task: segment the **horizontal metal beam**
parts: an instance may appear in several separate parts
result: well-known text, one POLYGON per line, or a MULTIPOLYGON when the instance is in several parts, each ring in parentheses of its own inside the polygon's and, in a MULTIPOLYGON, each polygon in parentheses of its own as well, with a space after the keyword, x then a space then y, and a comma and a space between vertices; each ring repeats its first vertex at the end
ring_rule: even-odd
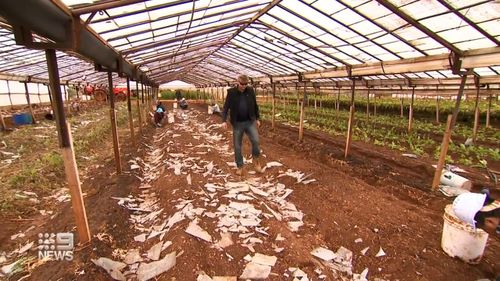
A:
POLYGON ((135 80, 140 79, 151 82, 146 75, 125 59, 102 39, 101 37, 91 30, 78 18, 73 16, 70 10, 60 2, 56 1, 36 0, 27 0, 21 1, 10 0, 6 1, 0 1, 0 14, 12 26, 15 31, 17 43, 26 45, 30 48, 32 43, 25 40, 30 38, 19 37, 27 33, 33 32, 50 40, 54 43, 47 43, 47 48, 53 48, 60 49, 59 46, 64 45, 64 51, 72 51, 86 58, 87 58, 111 71, 124 73, 135 80))

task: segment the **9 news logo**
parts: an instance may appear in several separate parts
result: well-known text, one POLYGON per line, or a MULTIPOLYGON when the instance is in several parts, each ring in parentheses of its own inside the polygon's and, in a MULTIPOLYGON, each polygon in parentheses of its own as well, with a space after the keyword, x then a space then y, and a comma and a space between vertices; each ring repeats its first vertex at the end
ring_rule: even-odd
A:
POLYGON ((68 261, 73 261, 74 237, 73 233, 38 233, 38 259, 47 259, 61 261, 65 260, 68 261))

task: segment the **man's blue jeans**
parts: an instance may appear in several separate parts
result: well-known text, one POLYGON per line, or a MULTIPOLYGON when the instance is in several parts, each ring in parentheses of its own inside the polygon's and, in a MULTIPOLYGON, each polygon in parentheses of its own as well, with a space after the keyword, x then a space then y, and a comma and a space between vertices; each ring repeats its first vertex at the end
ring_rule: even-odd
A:
POLYGON ((260 156, 259 139, 257 128, 256 121, 246 121, 244 122, 235 122, 233 125, 233 142, 235 154, 235 161, 238 168, 241 168, 243 165, 243 158, 241 150, 242 146, 243 134, 246 133, 250 140, 252 147, 252 154, 254 158, 258 157, 260 156))

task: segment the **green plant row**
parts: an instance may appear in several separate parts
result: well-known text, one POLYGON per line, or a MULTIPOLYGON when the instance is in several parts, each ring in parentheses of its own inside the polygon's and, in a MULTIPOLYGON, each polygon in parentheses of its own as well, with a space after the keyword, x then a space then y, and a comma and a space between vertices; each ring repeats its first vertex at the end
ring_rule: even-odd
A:
MULTIPOLYGON (((413 124, 413 131, 408 134, 407 129, 408 122, 407 118, 391 117, 383 115, 372 116, 368 117, 365 112, 357 111, 355 115, 353 134, 353 139, 375 144, 404 152, 410 152, 417 155, 437 158, 439 154, 441 141, 440 136, 444 130, 444 124, 434 124, 423 121, 415 120, 413 124)), ((449 163, 455 162, 467 165, 479 164, 484 159, 496 161, 500 160, 500 148, 477 145, 473 146, 465 146, 457 140, 463 140, 472 135, 472 128, 463 124, 456 124, 450 146, 450 154, 454 156, 449 158, 449 163)), ((315 109, 310 107, 306 107, 305 116, 305 128, 322 131, 336 136, 345 134, 347 130, 348 112, 343 110, 338 111, 328 108, 315 109)), ((296 104, 290 105, 277 104, 276 117, 278 121, 298 126, 299 118, 299 111, 296 104)), ((498 130, 481 127, 478 133, 478 139, 496 143, 500 137, 498 130)), ((271 120, 271 106, 268 102, 260 105, 262 118, 271 120)))
MULTIPOLYGON (((365 110, 369 101, 371 112, 376 104, 378 114, 395 115, 400 114, 401 108, 401 99, 389 97, 379 97, 375 100, 373 97, 369 100, 364 96, 356 96, 355 103, 355 107, 361 110, 365 110)), ((415 99, 413 110, 414 117, 419 117, 434 120, 436 111, 436 100, 422 99, 415 99)), ((462 100, 460 106, 460 110, 457 122, 473 122, 474 118, 475 100, 470 98, 467 100, 462 100)), ((337 95, 326 96, 314 95, 308 95, 308 100, 309 106, 313 106, 315 100, 318 107, 321 102, 321 107, 330 108, 336 108, 337 102, 337 95)), ((445 120, 447 115, 452 114, 455 104, 455 100, 444 99, 440 99, 439 104, 440 120, 445 120)), ((500 120, 500 106, 497 100, 492 100, 490 112, 490 121, 497 124, 500 120)), ((351 100, 350 96, 344 95, 340 95, 338 102, 341 109, 348 110, 350 106, 351 100)), ((290 103, 295 104, 297 99, 297 95, 292 93, 276 94, 276 98, 285 99, 290 103)), ((480 118, 485 121, 488 105, 488 101, 483 99, 479 102, 480 118)), ((403 98, 403 109, 406 115, 411 103, 411 98, 403 98)), ((302 99, 302 95, 298 98, 302 99)))

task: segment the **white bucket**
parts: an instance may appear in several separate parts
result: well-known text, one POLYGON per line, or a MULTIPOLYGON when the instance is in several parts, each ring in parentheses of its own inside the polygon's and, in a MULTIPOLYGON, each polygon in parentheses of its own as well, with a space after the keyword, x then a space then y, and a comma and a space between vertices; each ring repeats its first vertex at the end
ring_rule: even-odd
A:
POLYGON ((211 105, 208 105, 208 114, 213 114, 213 109, 211 105))
POLYGON ((173 109, 177 109, 178 105, 177 102, 174 101, 173 105, 173 109))
POLYGON ((472 182, 469 180, 456 174, 449 171, 444 171, 441 176, 440 181, 442 185, 445 185, 457 188, 465 189, 470 191, 472 186, 472 182))
POLYGON ((488 237, 488 233, 478 228, 474 229, 471 225, 462 221, 457 217, 455 215, 451 204, 446 206, 444 216, 443 214, 444 221, 441 245, 442 249, 451 257, 456 257, 470 264, 476 264, 480 262, 485 248, 488 237))
POLYGON ((168 114, 168 123, 170 124, 175 122, 175 119, 174 114, 168 114))

